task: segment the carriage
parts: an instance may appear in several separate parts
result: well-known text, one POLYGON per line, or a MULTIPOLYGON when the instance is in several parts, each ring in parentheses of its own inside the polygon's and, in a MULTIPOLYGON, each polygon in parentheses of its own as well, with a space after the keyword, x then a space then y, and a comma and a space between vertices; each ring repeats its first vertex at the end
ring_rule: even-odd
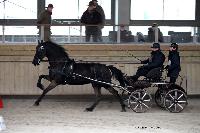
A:
MULTIPOLYGON (((157 89, 154 95, 154 99, 156 104, 161 108, 164 108, 169 111, 175 113, 181 112, 186 107, 187 103, 187 91, 182 88, 181 85, 173 84, 167 82, 165 77, 163 77, 164 67, 158 67, 160 68, 155 68, 148 72, 144 79, 140 80, 135 81, 137 82, 131 83, 133 81, 130 81, 130 85, 128 87, 127 85, 128 92, 128 96, 125 100, 127 107, 131 108, 133 111, 138 112, 144 112, 146 111, 151 107, 152 103, 152 99, 151 95, 147 93, 147 89, 150 87, 156 87, 157 89)), ((182 80, 181 83, 182 85, 182 80)))
POLYGON ((93 111, 93 110, 101 100, 101 87, 106 89, 116 97, 119 101, 122 107, 122 111, 126 111, 125 107, 131 108, 134 112, 145 112, 150 108, 152 103, 152 99, 150 94, 148 94, 147 89, 151 87, 156 87, 158 88, 154 96, 156 104, 160 107, 165 109, 171 112, 180 112, 186 107, 187 103, 187 92, 180 85, 172 84, 166 81, 163 75, 164 67, 155 68, 148 72, 144 79, 134 82, 126 80, 128 76, 124 75, 120 70, 113 66, 108 66, 103 64, 95 63, 78 63, 71 59, 62 47, 54 43, 50 42, 38 42, 38 46, 36 48, 36 53, 32 62, 35 66, 40 65, 40 61, 46 56, 50 65, 49 68, 49 75, 40 75, 38 80, 37 87, 44 91, 43 92, 40 97, 36 100, 35 105, 38 106, 41 101, 46 94, 57 86, 60 85, 78 85, 91 84, 94 89, 95 94, 96 98, 93 104, 88 108, 86 108, 86 111, 93 111), (46 89, 41 82, 42 78, 51 82, 46 89), (112 83, 112 77, 119 81, 120 85, 112 83), (119 95, 119 90, 122 90, 122 96, 119 95))
MULTIPOLYGON (((145 112, 152 107, 152 97, 149 93, 148 95, 147 89, 150 87, 156 87, 157 89, 154 95, 154 99, 156 104, 161 108, 163 108, 173 113, 178 113, 184 110, 187 104, 187 91, 182 88, 181 85, 173 84, 167 82, 165 77, 163 77, 164 67, 158 67, 160 68, 155 68, 148 72, 144 79, 133 82, 132 80, 127 83, 125 87, 111 83, 104 82, 99 80, 88 78, 90 77, 85 77, 76 73, 72 73, 76 76, 88 79, 89 80, 100 83, 110 85, 115 88, 118 88, 122 90, 122 94, 125 103, 127 107, 128 108, 132 109, 134 112, 139 113, 145 112)), ((126 79, 131 79, 126 77, 129 77, 125 75, 126 79)), ((181 83, 182 85, 182 80, 181 83)))

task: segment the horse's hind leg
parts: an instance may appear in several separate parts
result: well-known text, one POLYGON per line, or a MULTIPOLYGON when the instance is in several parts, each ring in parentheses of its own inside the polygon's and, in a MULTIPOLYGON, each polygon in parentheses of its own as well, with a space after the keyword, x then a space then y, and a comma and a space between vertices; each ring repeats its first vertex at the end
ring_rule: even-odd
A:
POLYGON ((44 90, 45 89, 41 82, 42 79, 46 79, 46 80, 50 81, 50 79, 49 75, 40 75, 37 83, 37 87, 41 89, 42 90, 44 90))
POLYGON ((53 80, 46 89, 45 88, 42 94, 36 101, 34 105, 37 106, 38 106, 42 99, 50 90, 54 89, 57 85, 57 83, 53 80))
POLYGON ((110 87, 106 87, 107 90, 111 93, 118 99, 120 103, 122 108, 121 112, 126 112, 125 107, 125 105, 122 99, 118 93, 119 92, 114 89, 115 88, 110 87))
POLYGON ((101 100, 101 87, 96 85, 92 85, 94 89, 95 95, 96 98, 94 103, 88 108, 86 108, 86 111, 93 111, 94 109, 98 104, 101 100))

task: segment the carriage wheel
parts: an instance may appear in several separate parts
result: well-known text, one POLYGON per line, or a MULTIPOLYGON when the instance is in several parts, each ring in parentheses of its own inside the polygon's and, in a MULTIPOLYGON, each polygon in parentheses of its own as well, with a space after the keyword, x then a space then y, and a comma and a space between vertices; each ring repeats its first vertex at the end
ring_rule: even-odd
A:
POLYGON ((129 97, 130 93, 134 88, 131 86, 127 86, 126 89, 130 92, 128 92, 124 90, 122 91, 121 96, 126 107, 129 108, 130 108, 129 103, 129 97))
POLYGON ((182 91, 177 89, 175 89, 170 91, 166 94, 164 104, 165 104, 165 108, 169 111, 175 113, 181 112, 186 106, 187 104, 187 97, 185 93, 185 92, 182 91))
POLYGON ((165 90, 159 89, 158 89, 155 94, 155 102, 159 107, 164 108, 165 107, 164 103, 164 99, 166 92, 165 94, 165 90))
POLYGON ((151 106, 151 96, 148 94, 147 93, 145 90, 137 90, 133 92, 132 92, 130 96, 129 97, 128 103, 130 108, 134 111, 138 113, 146 112, 151 106))

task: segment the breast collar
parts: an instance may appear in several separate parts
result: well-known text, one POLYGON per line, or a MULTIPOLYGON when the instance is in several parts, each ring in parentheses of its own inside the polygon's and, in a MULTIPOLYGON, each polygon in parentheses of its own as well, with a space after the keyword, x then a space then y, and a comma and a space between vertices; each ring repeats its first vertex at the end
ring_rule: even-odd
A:
POLYGON ((75 64, 74 60, 69 60, 71 61, 65 61, 65 63, 62 69, 62 72, 65 73, 67 72, 67 75, 71 76, 74 70, 74 64, 75 64))

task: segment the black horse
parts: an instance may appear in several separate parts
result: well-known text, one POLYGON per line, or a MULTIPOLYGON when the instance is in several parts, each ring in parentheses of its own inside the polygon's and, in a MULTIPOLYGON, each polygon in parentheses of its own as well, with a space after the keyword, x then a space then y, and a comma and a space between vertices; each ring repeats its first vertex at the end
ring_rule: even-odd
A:
POLYGON ((49 75, 40 75, 37 83, 37 87, 39 87, 43 91, 42 95, 38 98, 34 105, 38 106, 42 99, 48 92, 56 87, 56 86, 61 85, 69 84, 70 85, 78 85, 91 84, 94 89, 95 94, 96 98, 94 103, 88 108, 86 108, 86 111, 93 111, 93 110, 101 100, 101 87, 104 87, 106 89, 116 97, 119 101, 121 105, 123 113, 125 111, 125 105, 117 90, 114 89, 111 85, 98 82, 94 81, 96 80, 105 82, 110 83, 111 83, 111 78, 113 77, 118 80, 121 86, 125 86, 125 84, 123 78, 123 73, 118 69, 112 66, 107 66, 103 64, 95 63, 76 63, 74 60, 70 59, 64 48, 52 42, 39 42, 38 40, 38 44, 36 47, 36 52, 34 58, 32 62, 35 66, 40 64, 40 61, 45 57, 49 58, 48 59, 49 65, 49 75), (40 83, 43 78, 49 81, 50 81, 50 83, 47 88, 43 88, 45 87, 40 83), (91 80, 88 78, 94 79, 96 79, 95 80, 91 80))

